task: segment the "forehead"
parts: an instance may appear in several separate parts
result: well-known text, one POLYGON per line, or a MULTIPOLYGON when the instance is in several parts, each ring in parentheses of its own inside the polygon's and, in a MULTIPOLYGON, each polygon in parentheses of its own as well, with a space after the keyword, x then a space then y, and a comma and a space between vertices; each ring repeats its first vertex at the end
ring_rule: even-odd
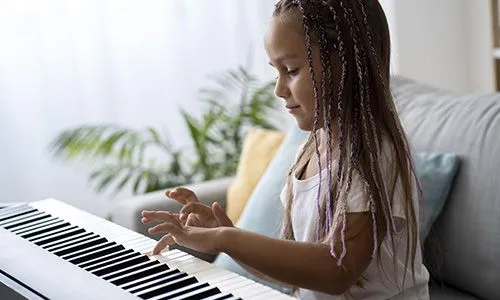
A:
POLYGON ((264 38, 264 44, 269 57, 272 60, 276 60, 283 56, 292 55, 304 58, 306 54, 306 48, 304 36, 301 26, 303 25, 294 17, 274 16, 268 24, 264 38))

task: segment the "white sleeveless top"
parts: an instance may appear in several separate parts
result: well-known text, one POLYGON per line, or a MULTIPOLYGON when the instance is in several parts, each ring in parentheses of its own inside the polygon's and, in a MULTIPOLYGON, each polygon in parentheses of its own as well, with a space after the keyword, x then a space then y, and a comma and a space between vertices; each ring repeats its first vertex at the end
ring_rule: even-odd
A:
MULTIPOLYGON (((395 272, 393 264, 393 253, 389 238, 386 237, 381 246, 381 262, 388 277, 378 272, 377 257, 373 259, 363 274, 367 281, 363 282, 363 289, 356 286, 351 287, 349 291, 351 296, 355 299, 377 300, 384 299, 416 299, 429 300, 428 288, 429 274, 422 262, 421 249, 420 243, 418 241, 415 262, 415 283, 412 278, 411 271, 407 272, 404 288, 402 292, 397 286, 401 287, 403 279, 406 251, 406 235, 404 221, 405 217, 402 197, 395 197, 392 208, 395 223, 402 225, 398 229, 399 234, 394 237, 396 245, 396 264, 399 284, 394 283, 395 272)), ((311 242, 315 241, 318 220, 316 200, 319 183, 319 174, 301 181, 294 176, 293 185, 293 201, 291 211, 291 219, 295 240, 305 242, 311 242)), ((371 209, 363 192, 362 185, 359 178, 353 177, 352 187, 347 202, 347 212, 367 212, 371 209)), ((297 296, 304 300, 325 300, 344 299, 339 296, 334 296, 306 289, 299 289, 297 296)), ((322 172, 322 195, 327 182, 327 172, 324 168, 322 172)), ((281 202, 285 202, 286 185, 281 194, 281 202)), ((415 201, 416 212, 418 217, 418 201, 415 201)), ((335 173, 337 167, 334 161, 332 168, 335 173)), ((401 189, 396 188, 396 196, 401 189)))

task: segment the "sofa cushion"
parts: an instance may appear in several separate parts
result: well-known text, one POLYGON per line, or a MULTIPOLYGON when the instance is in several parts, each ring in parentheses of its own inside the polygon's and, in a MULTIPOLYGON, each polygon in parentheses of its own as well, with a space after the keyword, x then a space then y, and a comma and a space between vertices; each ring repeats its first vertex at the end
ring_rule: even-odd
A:
POLYGON ((257 128, 251 128, 247 134, 244 141, 241 154, 239 160, 237 173, 235 179, 228 188, 226 202, 226 213, 233 223, 236 223, 242 212, 253 190, 265 171, 268 165, 275 155, 284 138, 285 134, 282 132, 257 128))
POLYGON ((460 156, 460 167, 451 192, 440 217, 436 221, 433 231, 434 238, 430 239, 425 255, 432 263, 430 269, 431 273, 446 282, 485 299, 498 299, 500 292, 500 197, 500 94, 487 95, 471 94, 457 94, 428 87, 400 77, 395 77, 392 81, 392 89, 399 114, 412 145, 418 150, 455 153, 460 156), (442 253, 437 260, 432 249, 438 249, 437 253, 442 253))
MULTIPOLYGON (((281 224, 283 211, 279 197, 281 190, 285 183, 286 175, 293 162, 298 148, 305 140, 307 136, 306 132, 299 130, 296 126, 292 126, 292 130, 288 133, 279 149, 252 193, 236 225, 239 228, 255 232, 272 237, 278 237, 281 224)), ((224 254, 220 254, 215 261, 216 265, 275 288, 284 292, 289 292, 289 290, 262 280, 252 275, 235 262, 228 256, 224 254)))
POLYGON ((440 284, 431 284, 429 288, 430 299, 435 300, 478 300, 480 299, 468 293, 459 290, 452 287, 440 284))
POLYGON ((421 220, 419 229, 420 235, 420 240, 422 245, 428 234, 432 226, 437 218, 440 214, 446 201, 459 165, 459 160, 456 154, 440 153, 416 152, 413 156, 416 174, 422 186, 423 201, 420 204, 419 210, 423 216, 421 220))

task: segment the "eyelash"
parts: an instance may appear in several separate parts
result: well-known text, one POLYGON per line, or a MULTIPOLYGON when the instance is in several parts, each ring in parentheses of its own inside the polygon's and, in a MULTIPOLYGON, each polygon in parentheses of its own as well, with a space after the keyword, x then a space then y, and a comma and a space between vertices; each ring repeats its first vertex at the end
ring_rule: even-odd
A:
MULTIPOLYGON (((297 68, 298 69, 293 69, 288 71, 287 69, 286 73, 287 75, 292 76, 296 76, 298 73, 299 69, 297 68)), ((275 79, 277 79, 281 76, 277 75, 275 79)))

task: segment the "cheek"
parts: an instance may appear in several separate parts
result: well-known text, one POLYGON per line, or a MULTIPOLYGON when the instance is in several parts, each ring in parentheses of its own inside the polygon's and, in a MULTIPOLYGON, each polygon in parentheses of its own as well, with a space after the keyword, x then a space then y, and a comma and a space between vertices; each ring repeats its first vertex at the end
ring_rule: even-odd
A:
POLYGON ((313 113, 314 112, 315 104, 314 91, 312 87, 312 81, 308 74, 307 75, 298 77, 295 86, 296 94, 297 98, 296 100, 298 101, 305 111, 313 113))

